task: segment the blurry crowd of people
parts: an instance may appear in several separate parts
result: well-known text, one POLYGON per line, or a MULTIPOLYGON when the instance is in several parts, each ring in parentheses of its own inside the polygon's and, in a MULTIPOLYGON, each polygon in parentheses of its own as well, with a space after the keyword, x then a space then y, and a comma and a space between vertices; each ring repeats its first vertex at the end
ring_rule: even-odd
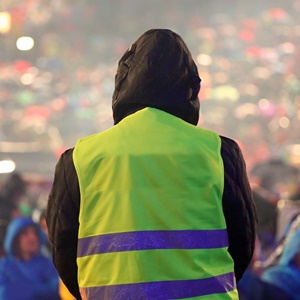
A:
MULTIPOLYGON (((18 173, 14 173, 1 181, 0 190, 0 299, 22 299, 26 300, 43 299, 56 300, 75 300, 60 279, 52 261, 52 253, 48 237, 48 232, 45 220, 45 199, 40 202, 41 193, 33 192, 32 186, 37 184, 26 181, 23 175, 18 173)), ((40 188, 46 193, 47 187, 40 184, 40 188)))
MULTIPOLYGON (((252 265, 239 286, 241 299, 300 299, 300 235, 299 216, 300 198, 299 161, 295 164, 288 150, 290 146, 299 143, 300 111, 300 26, 298 21, 300 10, 300 1, 257 1, 208 1, 204 6, 195 0, 166 2, 158 1, 119 0, 107 2, 97 0, 85 1, 9 0, 0 9, 10 12, 11 20, 10 33, 0 34, 1 49, 0 54, 0 140, 3 152, 9 152, 10 148, 7 143, 25 142, 24 151, 31 151, 34 147, 53 156, 54 161, 64 149, 73 145, 78 138, 107 128, 112 125, 111 102, 117 59, 124 51, 128 41, 145 29, 153 27, 172 27, 184 37, 195 57, 202 80, 202 88, 199 95, 203 109, 200 119, 200 125, 229 136, 239 142, 245 156, 259 218, 257 252, 252 265), (32 50, 21 52, 15 48, 16 38, 23 35, 31 36, 36 43, 32 50), (258 287, 253 297, 253 286, 258 287)), ((39 227, 40 219, 34 214, 37 207, 40 214, 45 207, 45 198, 39 205, 36 187, 29 186, 21 174, 13 174, 0 188, 0 234, 1 256, 8 255, 4 249, 5 234, 11 221, 27 218, 32 219, 39 227)), ((47 256, 47 243, 41 238, 43 254, 47 256)), ((2 284, 7 280, 0 276, 0 295, 4 292, 2 284)), ((38 236, 37 230, 27 234, 38 236)), ((47 193, 49 185, 41 187, 47 193)), ((6 265, 1 261, 0 268, 6 265)))
POLYGON ((201 126, 226 134, 240 142, 249 169, 257 162, 275 155, 288 156, 288 147, 299 142, 298 136, 300 112, 300 86, 298 65, 300 58, 300 28, 297 20, 300 9, 299 0, 288 1, 274 0, 267 3, 256 1, 249 3, 245 1, 220 3, 212 0, 203 7, 196 1, 191 0, 184 4, 180 1, 167 2, 152 1, 150 5, 143 1, 129 1, 119 0, 108 3, 101 1, 56 1, 29 0, 25 1, 11 0, 4 7, 11 15, 11 28, 8 33, 0 35, 3 50, 0 54, 0 81, 1 121, 0 142, 27 142, 29 147, 24 146, 24 151, 35 149, 51 153, 54 159, 66 148, 70 147, 79 137, 106 129, 112 125, 111 102, 117 59, 124 51, 128 41, 145 29, 153 27, 170 27, 185 37, 197 62, 202 84, 200 94, 203 110, 200 120, 201 126), (34 47, 28 51, 19 51, 15 44, 18 37, 23 35, 30 36, 36 41, 34 47))

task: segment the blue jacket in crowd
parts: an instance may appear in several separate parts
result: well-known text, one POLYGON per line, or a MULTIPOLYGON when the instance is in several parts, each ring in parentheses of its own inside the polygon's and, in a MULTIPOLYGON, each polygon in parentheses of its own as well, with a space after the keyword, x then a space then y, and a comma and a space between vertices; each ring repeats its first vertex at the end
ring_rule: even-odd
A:
POLYGON ((293 300, 300 300, 300 266, 297 266, 294 261, 296 254, 300 252, 300 228, 291 236, 285 247, 281 257, 277 265, 265 271, 262 278, 267 282, 279 287, 291 296, 293 300))
POLYGON ((31 258, 29 261, 23 261, 15 257, 12 252, 12 247, 14 240, 21 230, 30 225, 35 225, 35 223, 29 218, 20 217, 13 220, 7 229, 7 233, 4 242, 4 247, 6 252, 6 256, 0 259, 0 299, 11 300, 33 300, 37 299, 50 300, 59 300, 58 288, 59 278, 57 273, 50 259, 45 257, 40 253, 31 258))

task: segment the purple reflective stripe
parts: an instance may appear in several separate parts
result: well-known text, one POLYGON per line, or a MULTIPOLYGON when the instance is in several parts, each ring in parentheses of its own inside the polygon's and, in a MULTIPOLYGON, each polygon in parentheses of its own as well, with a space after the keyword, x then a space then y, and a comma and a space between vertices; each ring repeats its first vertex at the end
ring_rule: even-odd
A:
POLYGON ((236 288, 235 282, 234 273, 228 273, 219 276, 196 280, 183 280, 169 281, 153 282, 129 284, 125 284, 105 286, 84 288, 80 290, 87 295, 87 299, 108 299, 113 300, 124 299, 128 300, 145 299, 151 300, 174 299, 179 299, 193 297, 230 292, 236 288))
POLYGON ((98 235, 79 239, 78 242, 77 256, 80 257, 97 254, 116 252, 141 250, 162 249, 205 249, 227 247, 228 245, 228 238, 226 228, 221 230, 186 230, 164 231, 142 231, 119 233, 98 235))

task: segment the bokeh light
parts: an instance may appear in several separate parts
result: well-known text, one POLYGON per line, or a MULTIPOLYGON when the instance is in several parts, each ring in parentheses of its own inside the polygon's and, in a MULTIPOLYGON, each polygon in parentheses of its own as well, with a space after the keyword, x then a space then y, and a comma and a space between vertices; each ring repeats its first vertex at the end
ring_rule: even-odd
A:
POLYGON ((10 173, 14 171, 16 166, 15 163, 11 160, 3 160, 1 161, 0 162, 0 174, 6 173, 10 173))
POLYGON ((7 12, 0 12, 0 34, 6 34, 10 31, 11 27, 11 17, 9 13, 7 12))
POLYGON ((288 128, 290 124, 290 120, 286 117, 281 117, 279 120, 279 125, 283 128, 288 128))
POLYGON ((32 37, 26 36, 25 36, 18 38, 18 39, 16 43, 17 48, 21 51, 26 51, 31 50, 34 46, 34 41, 32 37))

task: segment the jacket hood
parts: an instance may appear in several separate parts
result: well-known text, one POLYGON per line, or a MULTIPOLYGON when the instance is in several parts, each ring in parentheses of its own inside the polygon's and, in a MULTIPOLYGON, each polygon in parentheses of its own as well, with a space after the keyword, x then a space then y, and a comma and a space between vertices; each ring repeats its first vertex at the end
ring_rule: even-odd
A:
POLYGON ((114 123, 116 124, 122 120, 126 116, 146 107, 151 107, 163 110, 188 122, 195 125, 198 124, 200 103, 198 97, 201 79, 199 77, 197 67, 188 48, 180 36, 172 31, 167 29, 151 29, 140 36, 123 55, 119 62, 117 72, 115 78, 115 89, 113 95, 112 104, 114 123))
MULTIPOLYGON (((7 229, 6 234, 4 241, 4 248, 7 255, 12 255, 13 253, 13 243, 15 239, 21 231, 25 228, 29 226, 38 226, 31 218, 23 217, 18 217, 14 219, 13 219, 9 225, 7 229)), ((41 240, 42 239, 41 232, 39 229, 40 239, 41 240)))
POLYGON ((292 262, 295 256, 299 251, 300 253, 300 229, 298 229, 290 238, 287 243, 285 247, 281 257, 279 261, 279 265, 284 265, 286 266, 292 264, 292 262))

